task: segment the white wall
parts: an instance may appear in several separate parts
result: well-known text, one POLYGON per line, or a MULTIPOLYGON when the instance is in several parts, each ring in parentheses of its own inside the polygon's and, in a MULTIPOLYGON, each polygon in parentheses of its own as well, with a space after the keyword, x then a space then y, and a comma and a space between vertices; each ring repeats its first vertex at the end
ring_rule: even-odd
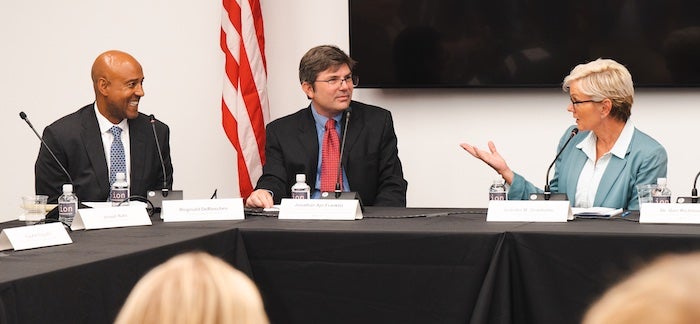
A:
MULTIPOLYGON (((0 75, 1 121, 0 128, 3 156, 0 160, 7 176, 0 190, 0 205, 8 207, 0 216, 0 220, 14 218, 20 213, 19 202, 21 195, 33 192, 33 166, 39 146, 37 140, 17 114, 24 110, 39 131, 56 119, 94 100, 88 73, 95 56, 108 49, 120 49, 132 53, 144 66, 146 95, 141 102, 140 111, 153 114, 170 125, 176 188, 185 190, 186 198, 206 198, 218 187, 220 197, 238 197, 235 156, 220 127, 220 101, 223 59, 219 47, 220 0, 189 1, 139 0, 108 1, 98 0, 52 1, 47 0, 0 1, 0 75)), ((385 107, 393 113, 405 175, 409 183, 408 206, 486 207, 487 188, 496 173, 457 147, 464 140, 481 146, 493 139, 512 167, 536 183, 544 183, 546 168, 553 158, 557 141, 572 120, 566 109, 568 97, 558 89, 441 89, 397 90, 356 89, 354 99, 385 107)), ((297 62, 306 50, 320 44, 335 44, 348 51, 348 5, 346 1, 310 0, 273 1, 262 0, 266 39, 271 117, 275 118, 291 113, 309 103, 298 87, 297 62)), ((700 119, 700 92, 696 89, 638 89, 632 115, 635 124, 665 145, 669 155, 669 185, 675 194, 688 194, 699 165, 700 157, 694 139, 697 135, 696 121, 700 119)))

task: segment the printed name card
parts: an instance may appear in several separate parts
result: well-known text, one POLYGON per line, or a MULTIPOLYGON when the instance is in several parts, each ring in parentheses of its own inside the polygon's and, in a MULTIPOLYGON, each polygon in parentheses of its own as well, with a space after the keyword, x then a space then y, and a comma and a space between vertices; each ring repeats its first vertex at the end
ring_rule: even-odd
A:
POLYGON ((523 200, 490 200, 487 215, 487 221, 500 222, 565 222, 573 217, 569 203, 569 201, 561 200, 557 201, 523 200))
POLYGON ((231 198, 229 199, 211 199, 189 200, 166 200, 162 202, 161 217, 166 222, 203 221, 230 220, 244 220, 243 198, 231 198))
POLYGON ((679 224, 700 224, 700 204, 651 203, 642 203, 641 205, 639 223, 656 223, 679 224))
POLYGON ((62 223, 52 223, 3 229, 0 235, 0 251, 12 249, 19 251, 21 250, 67 244, 71 244, 72 241, 62 223))
POLYGON ((278 219, 314 220, 354 220, 363 218, 362 212, 358 200, 354 199, 282 199, 278 219))
POLYGON ((111 228, 137 226, 152 225, 151 221, 145 208, 141 205, 127 205, 129 206, 109 207, 85 208, 79 209, 71 225, 71 230, 84 230, 111 228))

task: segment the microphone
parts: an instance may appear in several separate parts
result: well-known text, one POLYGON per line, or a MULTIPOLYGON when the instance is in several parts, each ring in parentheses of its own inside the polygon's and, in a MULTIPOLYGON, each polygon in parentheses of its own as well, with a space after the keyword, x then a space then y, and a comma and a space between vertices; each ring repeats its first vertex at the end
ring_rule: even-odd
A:
POLYGON ((342 131, 342 135, 340 151, 339 156, 338 170, 336 182, 335 187, 335 197, 338 198, 340 197, 342 190, 342 161, 344 150, 346 138, 347 130, 351 113, 351 109, 349 106, 346 112, 344 128, 342 131))
POLYGON ((677 197, 677 203, 698 203, 698 196, 697 183, 698 179, 700 176, 700 171, 695 177, 692 190, 691 191, 691 196, 689 197, 677 197))
POLYGON ((697 203, 698 201, 697 184, 698 178, 700 175, 700 171, 696 176, 694 180, 694 184, 692 189, 691 192, 691 197, 692 203, 697 203))
POLYGON ((43 139, 38 133, 35 129, 25 113, 23 111, 19 113, 19 116, 25 121, 35 134, 42 144, 47 150, 50 153, 54 160, 56 162, 67 177, 70 184, 74 184, 72 178, 60 161, 55 155, 53 152, 43 139))
POLYGON ((153 114, 152 114, 148 117, 150 117, 150 122, 154 136, 154 138, 157 148, 158 154, 160 161, 164 178, 163 181, 163 186, 161 190, 164 198, 168 196, 167 179, 167 175, 163 157, 162 154, 161 148, 158 140, 155 125, 155 118, 153 114))
POLYGON ((338 164, 338 173, 336 181, 334 195, 331 196, 329 192, 321 192, 321 199, 346 199, 350 200, 354 199, 358 201, 360 207, 364 212, 364 206, 363 206, 361 198, 357 192, 342 192, 342 162, 344 151, 347 134, 348 126, 352 108, 348 107, 346 110, 345 122, 343 127, 342 134, 341 145, 339 154, 340 158, 338 164))
POLYGON ((571 140, 578 132, 578 128, 572 128, 571 132, 569 137, 556 156, 548 168, 546 176, 546 180, 544 188, 543 197, 544 195, 544 200, 550 200, 551 196, 551 192, 549 182, 549 175, 553 166, 558 158, 571 140))
MULTIPOLYGON (((38 133, 35 129, 25 113, 23 111, 18 114, 28 125, 40 141, 44 147, 50 154, 54 160, 61 169, 68 179, 69 184, 73 184, 72 178, 63 165, 43 139, 38 133)), ((59 208, 54 208, 45 215, 47 222, 58 222, 59 212, 59 208)), ((86 207, 80 202, 79 207, 82 208, 86 207)), ((70 230, 70 226, 64 223, 64 225, 70 230)))
POLYGON ((148 190, 147 195, 147 199, 151 204, 153 208, 153 213, 160 213, 163 200, 183 200, 183 190, 169 190, 167 183, 168 177, 160 144, 158 140, 155 124, 156 120, 152 113, 149 117, 151 126, 153 133, 163 174, 163 183, 161 189, 148 190))

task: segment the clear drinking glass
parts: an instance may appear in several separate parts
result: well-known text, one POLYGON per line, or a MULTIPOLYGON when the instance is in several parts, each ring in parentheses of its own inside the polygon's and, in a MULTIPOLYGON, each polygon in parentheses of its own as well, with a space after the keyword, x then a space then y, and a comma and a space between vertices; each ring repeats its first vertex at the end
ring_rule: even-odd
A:
POLYGON ((46 214, 46 208, 48 197, 47 195, 28 195, 22 197, 22 203, 21 207, 25 210, 24 217, 25 221, 27 225, 31 225, 36 223, 44 219, 46 214))
POLYGON ((652 201, 652 194, 653 190, 658 186, 655 184, 641 184, 636 186, 637 190, 638 198, 640 207, 642 203, 651 203, 652 201))

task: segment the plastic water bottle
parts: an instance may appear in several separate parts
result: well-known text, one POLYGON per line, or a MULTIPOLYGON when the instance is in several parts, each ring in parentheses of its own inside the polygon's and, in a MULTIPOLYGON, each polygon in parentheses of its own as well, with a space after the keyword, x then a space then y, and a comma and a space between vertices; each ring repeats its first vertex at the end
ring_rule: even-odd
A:
POLYGON ((78 207, 78 200, 77 196, 73 192, 73 184, 64 184, 62 188, 63 193, 58 199, 58 204, 59 214, 58 219, 65 224, 71 225, 77 211, 78 207))
POLYGON ((112 202, 112 206, 124 206, 128 205, 128 198, 130 195, 129 183, 126 180, 126 176, 124 172, 119 172, 116 176, 116 180, 113 184, 111 188, 110 195, 110 201, 112 202))
POLYGON ((492 184, 489 189, 489 200, 507 200, 507 193, 505 185, 501 179, 494 179, 492 184))
POLYGON ((667 178, 657 178, 657 184, 656 188, 652 192, 652 203, 671 203, 671 195, 672 195, 671 191, 667 186, 667 178))
POLYGON ((293 199, 310 199, 310 187, 306 183, 306 178, 305 174, 296 174, 296 183, 292 186, 291 191, 291 195, 293 199))

